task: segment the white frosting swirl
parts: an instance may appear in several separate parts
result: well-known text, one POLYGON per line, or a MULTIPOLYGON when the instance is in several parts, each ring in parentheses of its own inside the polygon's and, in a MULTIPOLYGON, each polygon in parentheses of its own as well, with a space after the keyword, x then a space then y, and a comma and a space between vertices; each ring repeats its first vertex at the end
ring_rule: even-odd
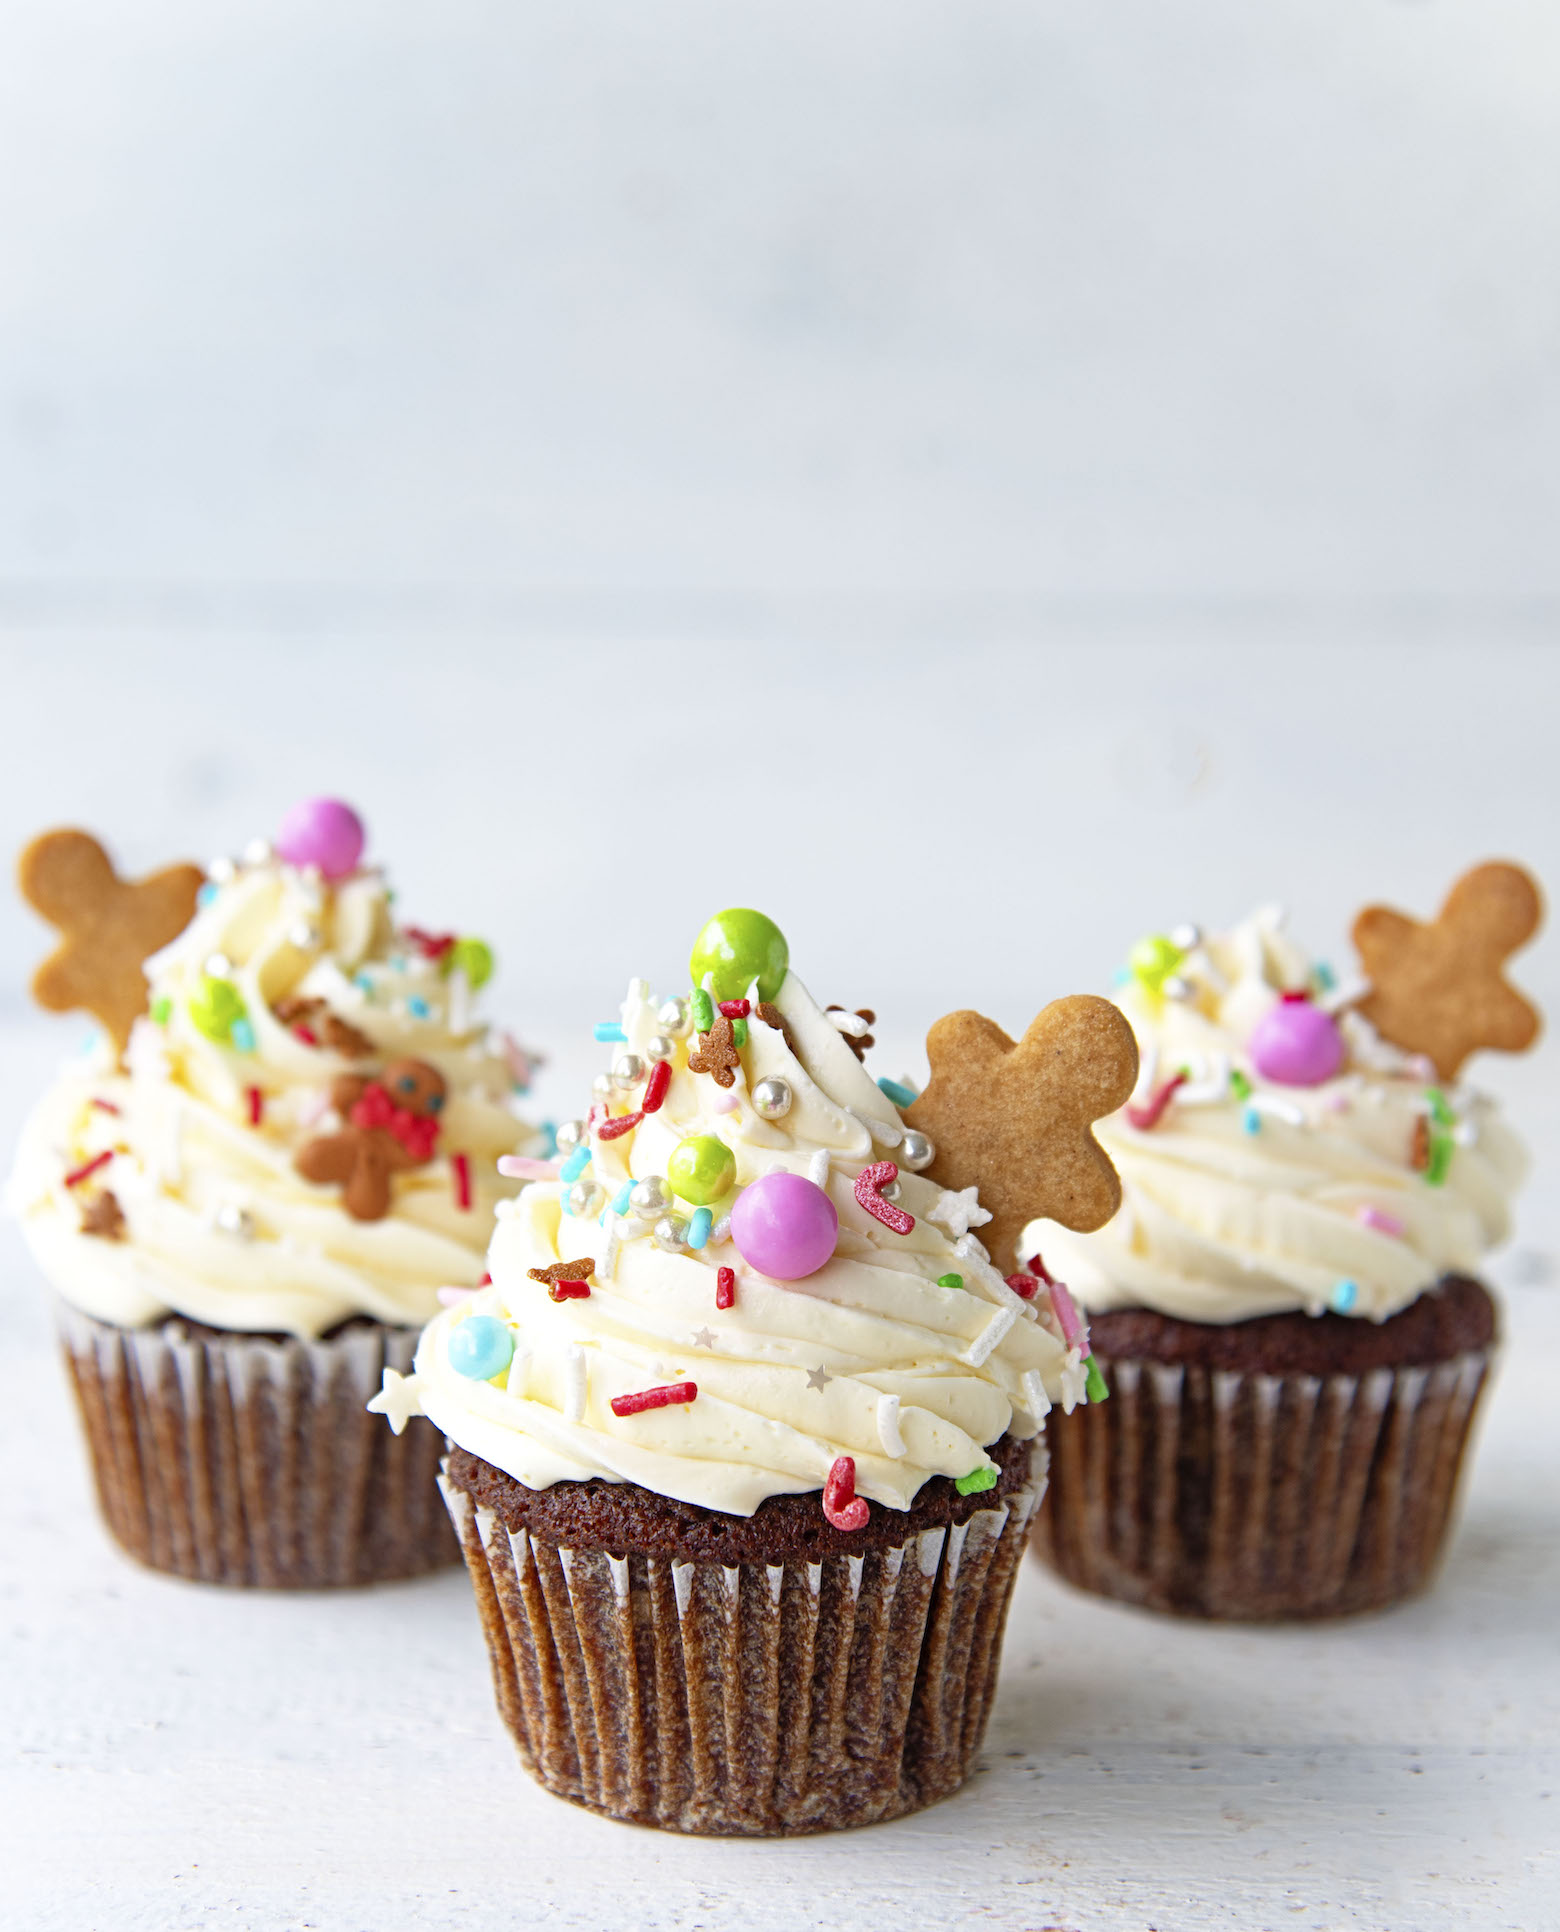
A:
POLYGON ((1465 1087, 1442 1089, 1431 1068, 1383 1042, 1357 1013, 1339 1012, 1347 1057, 1336 1077, 1311 1087, 1278 1084, 1259 1075, 1248 1048, 1254 1028, 1287 991, 1312 991, 1321 1006, 1344 1008, 1354 988, 1333 993, 1269 908, 1222 936, 1199 939, 1175 970, 1169 995, 1133 977, 1116 994, 1138 1037, 1143 1069, 1133 1103, 1096 1128, 1123 1181, 1123 1206, 1106 1229, 1081 1236, 1042 1221, 1031 1224, 1024 1241, 1091 1311, 1141 1307, 1200 1322, 1227 1323, 1284 1311, 1339 1312, 1384 1321, 1448 1272, 1472 1270, 1509 1229, 1509 1202, 1525 1171, 1525 1152, 1487 1098, 1465 1087), (1134 1126, 1130 1117, 1183 1068, 1189 1076, 1153 1126, 1134 1126))
MULTIPOLYGON (((768 1496, 820 1489, 837 1457, 853 1457, 857 1493, 903 1510, 932 1475, 963 1478, 992 1469, 984 1449, 1006 1432, 1032 1436, 1055 1399, 1070 1409, 1083 1395, 1086 1370, 1078 1348, 1067 1348, 1045 1294, 1026 1301, 1009 1287, 965 1225, 988 1218, 970 1201, 906 1171, 896 1204, 915 1217, 907 1235, 894 1233, 859 1205, 853 1187, 864 1166, 891 1157, 906 1133, 899 1116, 793 973, 776 998, 796 1045, 754 1016, 731 1090, 687 1069, 688 1039, 675 1041, 665 1103, 625 1136, 603 1140, 599 1109, 590 1127, 591 1175, 599 1191, 583 1213, 569 1213, 564 1182, 536 1182, 503 1208, 489 1258, 495 1284, 432 1322, 419 1345, 414 1386, 386 1389, 385 1409, 420 1406, 454 1441, 533 1488, 591 1478, 633 1482, 662 1495, 747 1516, 768 1496), (784 1284, 749 1267, 722 1226, 739 1189, 777 1169, 806 1175, 826 1186, 840 1218, 836 1251, 815 1274, 784 1284), (627 1184, 664 1175, 680 1139, 714 1134, 735 1156, 735 1180, 703 1251, 661 1246, 651 1217, 615 1211, 627 1184), (450 1340, 473 1314, 506 1322, 516 1348, 509 1370, 490 1381, 468 1379, 451 1364, 450 1340), (590 1297, 555 1302, 527 1270, 590 1256, 590 1297), (698 1385, 694 1402, 618 1417, 612 1398, 686 1380, 698 1385), (750 1098, 758 1082, 776 1076, 790 1084, 793 1105, 779 1120, 759 1117, 750 1098), (717 1269, 735 1271, 735 1305, 716 1308, 717 1269)), ((660 1028, 644 982, 634 982, 621 1011, 627 1050, 644 1056, 660 1028)))
POLYGON ((184 934, 147 964, 153 1016, 136 1021, 123 1070, 105 1042, 65 1069, 27 1122, 7 1197, 46 1276, 65 1299, 92 1316, 130 1328, 175 1313, 222 1329, 316 1335, 354 1314, 419 1325, 436 1312, 438 1287, 478 1282, 496 1203, 514 1192, 495 1175, 498 1155, 536 1142, 515 1114, 509 1059, 470 1018, 470 987, 394 929, 384 879, 362 871, 336 885, 270 858, 202 891, 204 902, 184 934), (438 1068, 448 1087, 433 1161, 394 1176, 391 1212, 379 1221, 354 1221, 340 1205, 340 1189, 306 1183, 292 1165, 299 1146, 338 1123, 328 1109, 332 1078, 408 1055, 438 1068), (287 997, 313 1000, 373 1041, 373 1057, 349 1057, 306 1039, 272 1010, 287 997), (210 975, 224 964, 246 1022, 224 1041, 210 1038, 195 1022, 210 975), (105 1187, 123 1214, 122 1239, 83 1232, 83 1213, 105 1187), (470 1179, 469 1206, 461 1207, 455 1156, 464 1154, 470 1179), (73 1186, 66 1180, 107 1152, 112 1159, 73 1186))

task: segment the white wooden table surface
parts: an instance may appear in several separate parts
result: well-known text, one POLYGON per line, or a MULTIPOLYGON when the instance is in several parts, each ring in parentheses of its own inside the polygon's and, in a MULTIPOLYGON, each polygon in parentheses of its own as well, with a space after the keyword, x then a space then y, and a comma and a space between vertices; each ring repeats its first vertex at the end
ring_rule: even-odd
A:
MULTIPOLYGON (((475 1612, 462 1574, 339 1596, 224 1593, 144 1574, 119 1557, 97 1524, 40 1293, 14 1225, 0 1234, 0 1336, 7 1399, 1 1404, 0 1924, 177 1932, 190 1928, 573 1928, 981 1926, 1090 1932, 1363 1927, 1402 1932, 1560 1926, 1560 1683, 1556 1611, 1560 1604, 1560 1291, 1543 1281, 1554 1215, 1535 1191, 1515 1248, 1493 1275, 1506 1286, 1509 1340, 1449 1565, 1433 1596, 1391 1615, 1320 1629, 1234 1629, 1170 1623, 1078 1596, 1026 1563, 1010 1621, 1001 1688, 980 1773, 961 1795, 921 1816, 867 1831, 783 1844, 688 1840, 607 1823, 544 1795, 522 1772, 493 1707, 475 1612)), ((0 1145, 61 1050, 57 1032, 5 1028, 0 1145)))

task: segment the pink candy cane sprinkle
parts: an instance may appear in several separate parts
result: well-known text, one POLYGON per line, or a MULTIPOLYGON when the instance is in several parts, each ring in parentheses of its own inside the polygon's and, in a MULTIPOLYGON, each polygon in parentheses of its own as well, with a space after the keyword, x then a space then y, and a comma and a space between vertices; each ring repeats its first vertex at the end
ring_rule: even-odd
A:
POLYGON ((1081 1346, 1086 1337, 1083 1321, 1067 1287, 1062 1281, 1052 1279, 1048 1290, 1053 1310, 1062 1329, 1064 1341, 1068 1347, 1081 1346))
POLYGON ((862 1208, 892 1231, 902 1236, 908 1234, 915 1226, 914 1217, 892 1203, 883 1199, 879 1190, 897 1180, 899 1170, 893 1161, 883 1161, 866 1166, 857 1178, 854 1187, 855 1198, 862 1208))
POLYGON ((615 1416, 624 1417, 645 1411, 663 1407, 690 1403, 696 1399, 698 1392, 696 1383, 690 1380, 612 1398, 610 1406, 615 1416))
POLYGON ((1185 1070, 1180 1070, 1162 1085, 1145 1105, 1126 1108, 1128 1120, 1133 1127, 1143 1131, 1150 1130, 1157 1124, 1179 1088, 1186 1082, 1188 1076, 1185 1070))
POLYGON ((93 1097, 90 1104, 95 1108, 117 1117, 121 1112, 120 1106, 104 1098, 98 1097, 93 1097))
POLYGON ((555 1180, 558 1176, 558 1163, 531 1157, 505 1155, 497 1160, 497 1170, 501 1177, 524 1180, 555 1180))
POLYGON ((831 1526, 846 1534, 865 1528, 869 1519, 868 1503, 855 1495, 855 1465, 853 1457, 841 1456, 832 1463, 823 1491, 822 1504, 823 1513, 831 1526))
POLYGON ((1364 1205, 1357 1210, 1357 1218, 1363 1225, 1394 1237, 1401 1237, 1405 1231, 1405 1223, 1398 1218, 1373 1205, 1364 1205))

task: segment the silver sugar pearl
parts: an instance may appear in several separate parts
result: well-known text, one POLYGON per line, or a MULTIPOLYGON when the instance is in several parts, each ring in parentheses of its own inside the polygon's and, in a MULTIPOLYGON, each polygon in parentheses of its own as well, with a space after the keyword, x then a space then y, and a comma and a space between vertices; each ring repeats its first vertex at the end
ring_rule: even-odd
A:
POLYGON ((681 1217, 667 1215, 657 1221, 653 1231, 653 1237, 656 1245, 664 1250, 674 1251, 686 1247, 686 1223, 681 1217))
POLYGON ((766 1077, 758 1082, 751 1091, 751 1098, 754 1109, 762 1118, 772 1120, 781 1118, 789 1112, 793 1104, 793 1094, 789 1083, 781 1077, 766 1077))
POLYGON ((246 844, 243 851, 244 862, 252 867, 267 864, 273 857, 273 847, 269 840, 262 838, 254 838, 246 844))
POLYGON ((578 1118, 562 1122, 555 1130, 555 1139, 558 1152, 565 1155, 573 1151, 587 1136, 586 1123, 578 1118))
POLYGON ((294 924, 289 930, 287 935, 288 943, 296 949, 304 951, 317 951, 322 945, 322 935, 318 927, 307 921, 301 921, 294 924))
POLYGON ((597 1074, 592 1083, 592 1091, 599 1099, 609 1100, 615 1091, 613 1079, 610 1073, 597 1074))
POLYGON ((1162 993, 1169 999, 1183 1002, 1192 1000, 1195 996, 1195 989, 1189 980, 1178 974, 1173 974, 1166 977, 1162 983, 1162 993))
POLYGON ((216 979, 227 979, 232 973, 232 964, 227 955, 219 951, 214 951, 204 960, 203 971, 208 977, 216 979))
POLYGON ((253 1218, 247 1210, 232 1204, 224 1204, 217 1209, 214 1216, 215 1225, 221 1231, 238 1239, 247 1241, 253 1238, 254 1230, 253 1218))
POLYGON ((671 1197, 666 1183, 660 1176, 649 1176, 636 1183, 630 1193, 629 1206, 634 1213, 645 1218, 653 1218, 663 1213, 669 1205, 671 1197))
POLYGON ((675 1051, 675 1042, 666 1034, 655 1034, 647 1042, 645 1048, 646 1058, 653 1063, 659 1063, 670 1059, 675 1051))
POLYGON ((617 1056, 613 1064, 611 1076, 613 1082, 620 1090, 629 1091, 641 1083, 645 1076, 645 1065, 640 1056, 630 1051, 617 1056))
POLYGON ((928 1136, 914 1129, 907 1129, 896 1153, 896 1165, 914 1172, 921 1172, 934 1161, 936 1149, 928 1136))
POLYGON ((207 867, 207 879, 216 884, 221 885, 231 882, 236 875, 237 868, 232 858, 223 856, 212 860, 207 867))
POLYGON ((663 1002, 657 1012, 657 1024, 667 1034, 677 1038, 686 1034, 690 1025, 689 1003, 684 997, 672 997, 663 1002))
POLYGON ((897 1202, 901 1193, 901 1185, 897 1179, 887 1183, 877 1190, 883 1200, 891 1202, 897 1202))
POLYGON ((570 1187, 567 1198, 568 1213, 578 1217, 586 1217, 595 1210, 601 1197, 601 1191, 593 1180, 581 1178, 570 1187))
POLYGON ((1201 944, 1202 938, 1201 930, 1196 924, 1187 922, 1180 924, 1173 928, 1169 935, 1171 943, 1183 952, 1189 952, 1201 944))

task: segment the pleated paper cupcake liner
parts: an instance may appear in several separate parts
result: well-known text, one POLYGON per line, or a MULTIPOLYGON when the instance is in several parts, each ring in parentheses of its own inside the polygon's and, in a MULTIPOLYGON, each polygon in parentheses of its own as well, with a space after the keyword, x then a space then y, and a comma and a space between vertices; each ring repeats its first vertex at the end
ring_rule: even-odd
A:
POLYGON ((734 1564, 569 1550, 505 1524, 447 1478, 442 1484, 476 1590, 501 1712, 528 1770, 550 1791, 613 1818, 692 1833, 767 1836, 807 1833, 892 1819, 952 1794, 971 1773, 984 1735, 1010 1596, 1043 1482, 1023 1487, 957 1526, 926 1531, 885 1552, 807 1562, 734 1564))
POLYGON ((146 1329, 122 1330, 59 1304, 59 1334, 88 1440, 100 1509, 113 1536, 130 1555, 152 1568, 204 1582, 286 1588, 357 1585, 413 1576, 460 1560, 437 1486, 442 1437, 418 1419, 399 1438, 364 1406, 381 1387, 383 1368, 411 1369, 417 1333, 370 1323, 354 1324, 328 1340, 269 1339, 191 1331, 178 1320, 146 1329))
POLYGON ((1217 1619, 1260 1620, 1323 1618, 1384 1608, 1420 1591, 1431 1580, 1446 1541, 1465 1449, 1491 1361, 1488 1350, 1474 1350, 1434 1365, 1376 1369, 1360 1375, 1273 1375, 1135 1360, 1101 1361, 1112 1399, 1047 1420, 1052 1483, 1033 1535, 1039 1555, 1067 1580, 1095 1593, 1157 1610, 1217 1619))

